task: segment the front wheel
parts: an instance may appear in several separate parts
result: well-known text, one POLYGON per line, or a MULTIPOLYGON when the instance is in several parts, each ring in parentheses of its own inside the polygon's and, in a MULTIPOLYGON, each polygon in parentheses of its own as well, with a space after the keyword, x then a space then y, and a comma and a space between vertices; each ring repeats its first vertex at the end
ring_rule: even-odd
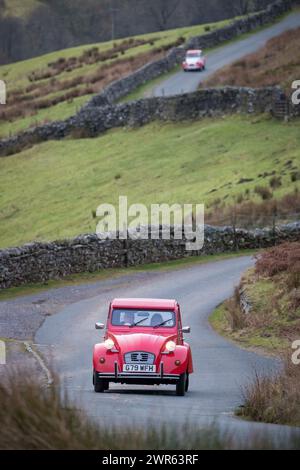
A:
POLYGON ((94 391, 97 393, 102 393, 109 388, 109 382, 106 380, 100 379, 97 375, 95 371, 94 370, 93 379, 94 391))
POLYGON ((176 385, 176 395, 179 396, 184 396, 186 391, 187 375, 188 374, 185 373, 181 374, 179 380, 176 385))
POLYGON ((185 392, 188 392, 189 386, 189 375, 187 372, 186 377, 185 392))

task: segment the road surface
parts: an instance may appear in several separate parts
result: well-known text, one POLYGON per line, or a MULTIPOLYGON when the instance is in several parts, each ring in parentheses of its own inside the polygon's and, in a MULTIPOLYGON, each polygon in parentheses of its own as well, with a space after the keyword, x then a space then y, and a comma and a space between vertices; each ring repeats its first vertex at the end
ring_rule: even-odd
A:
POLYGON ((268 373, 278 367, 278 361, 242 349, 224 339, 214 332, 208 322, 208 316, 219 303, 230 296, 241 275, 254 262, 249 256, 188 267, 166 272, 158 271, 149 273, 149 277, 127 276, 124 282, 120 280, 105 281, 105 287, 99 296, 70 305, 62 311, 46 319, 35 338, 41 352, 51 361, 67 388, 71 399, 76 401, 93 419, 100 423, 116 424, 120 426, 134 423, 144 426, 150 423, 181 424, 195 421, 199 425, 205 425, 216 421, 226 429, 238 430, 239 435, 261 429, 274 433, 274 428, 281 433, 289 430, 285 427, 250 423, 239 420, 233 416, 234 409, 242 403, 241 387, 249 381, 255 370, 268 373), (92 350, 94 343, 100 342, 102 333, 94 329, 94 323, 98 321, 105 322, 109 301, 115 297, 143 297, 176 298, 182 307, 184 325, 191 325, 191 333, 187 339, 192 347, 195 372, 190 379, 190 390, 185 397, 176 397, 174 386, 136 386, 111 384, 109 391, 103 394, 95 394, 92 385, 92 350))
POLYGON ((162 82, 147 93, 147 96, 168 96, 196 91, 200 83, 205 80, 219 69, 234 62, 239 59, 248 54, 255 52, 266 44, 268 40, 282 33, 287 30, 300 27, 300 12, 294 12, 279 22, 263 30, 244 39, 238 40, 217 49, 208 54, 207 67, 206 71, 202 72, 190 72, 186 73, 181 70, 162 82))

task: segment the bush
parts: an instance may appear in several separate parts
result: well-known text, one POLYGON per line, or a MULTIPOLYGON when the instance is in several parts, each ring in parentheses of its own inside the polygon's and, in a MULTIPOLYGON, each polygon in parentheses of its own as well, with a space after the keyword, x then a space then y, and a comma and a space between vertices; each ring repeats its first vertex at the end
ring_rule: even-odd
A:
POLYGON ((270 180, 269 185, 270 183, 270 187, 274 190, 278 188, 282 185, 281 178, 282 177, 277 176, 273 176, 270 180))
POLYGON ((243 392, 244 400, 244 406, 237 411, 237 414, 257 421, 280 424, 300 425, 300 366, 294 365, 291 361, 291 357, 284 357, 284 369, 275 375, 264 376, 257 373, 255 375, 254 381, 244 388, 243 392))
POLYGON ((292 243, 285 243, 265 251, 258 256, 256 261, 255 270, 257 274, 269 277, 273 277, 280 273, 285 272, 288 274, 289 278, 288 284, 292 287, 300 287, 300 242, 294 242, 292 243))
POLYGON ((291 182, 298 182, 296 181, 300 180, 300 173, 299 171, 295 171, 291 173, 291 182))
POLYGON ((256 186, 254 192, 259 195, 263 200, 268 200, 272 198, 273 196, 271 191, 266 187, 260 186, 256 186))

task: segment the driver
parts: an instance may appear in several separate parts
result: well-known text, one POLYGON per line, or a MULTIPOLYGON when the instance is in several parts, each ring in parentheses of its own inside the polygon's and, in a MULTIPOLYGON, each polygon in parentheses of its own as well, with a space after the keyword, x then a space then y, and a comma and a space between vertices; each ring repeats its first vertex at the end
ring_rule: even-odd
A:
POLYGON ((125 313, 124 318, 123 325, 126 326, 130 326, 134 323, 135 317, 134 312, 130 312, 130 311, 125 313))
POLYGON ((151 321, 151 325, 152 327, 160 325, 163 321, 162 315, 159 313, 157 313, 153 315, 151 321))

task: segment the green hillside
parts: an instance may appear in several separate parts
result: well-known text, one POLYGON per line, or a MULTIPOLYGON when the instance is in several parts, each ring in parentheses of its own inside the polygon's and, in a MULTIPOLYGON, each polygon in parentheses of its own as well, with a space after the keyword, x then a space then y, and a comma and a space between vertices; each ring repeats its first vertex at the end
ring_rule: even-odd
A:
POLYGON ((248 118, 235 116, 216 120, 209 119, 194 123, 168 124, 154 123, 136 130, 114 130, 94 139, 51 141, 36 146, 14 156, 0 159, 1 186, 0 199, 0 224, 3 229, 0 234, 0 247, 17 245, 35 239, 48 240, 77 235, 84 232, 94 232, 97 223, 93 215, 99 203, 116 203, 119 195, 128 195, 130 203, 139 202, 147 204, 158 202, 176 203, 206 203, 210 208, 219 200, 231 204, 238 196, 259 201, 261 196, 254 190, 257 185, 269 187, 272 173, 282 178, 280 184, 273 192, 277 199, 299 186, 299 181, 291 176, 300 172, 300 145, 299 120, 288 124, 276 121, 264 116, 248 118))

